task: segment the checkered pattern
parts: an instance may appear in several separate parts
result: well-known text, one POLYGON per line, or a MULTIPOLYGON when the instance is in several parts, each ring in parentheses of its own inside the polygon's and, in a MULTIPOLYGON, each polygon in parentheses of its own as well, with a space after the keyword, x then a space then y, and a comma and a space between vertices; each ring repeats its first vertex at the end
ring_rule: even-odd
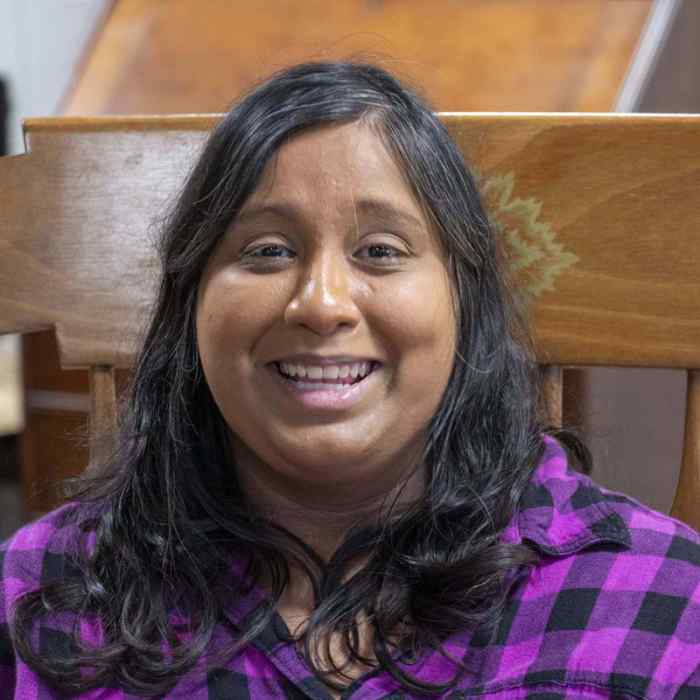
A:
MULTIPOLYGON (((524 495, 519 512, 502 535, 505 542, 527 542, 541 554, 539 564, 513 578, 506 612, 493 638, 478 630, 453 636, 445 645, 450 655, 462 658, 467 668, 457 690, 444 694, 443 698, 493 700, 700 700, 700 535, 679 522, 655 512, 628 497, 602 489, 585 476, 568 468, 564 453, 557 443, 546 437, 546 452, 524 495)), ((0 592, 0 699, 47 700, 65 697, 45 686, 15 654, 7 632, 7 618, 16 597, 53 577, 67 574, 65 552, 72 536, 62 517, 68 505, 19 530, 0 550, 2 577, 0 592)), ((325 688, 314 679, 294 648, 283 641, 284 623, 277 617, 256 643, 221 668, 213 667, 207 655, 166 697, 191 700, 276 699, 330 700, 325 688)), ((419 697, 403 692, 388 674, 375 671, 360 678, 342 696, 356 700, 396 700, 419 697)), ((43 654, 63 654, 70 646, 67 620, 42 621, 36 640, 43 654)), ((404 668, 421 679, 436 682, 450 678, 455 668, 440 654, 429 654, 404 668)), ((261 590, 254 590, 231 609, 230 617, 240 627, 264 599, 261 590)), ((113 687, 79 696, 85 700, 125 700, 138 697, 113 687)), ((84 620, 81 629, 85 639, 99 644, 101 630, 95 621, 84 620)), ((232 641, 223 625, 215 634, 210 649, 232 641)))

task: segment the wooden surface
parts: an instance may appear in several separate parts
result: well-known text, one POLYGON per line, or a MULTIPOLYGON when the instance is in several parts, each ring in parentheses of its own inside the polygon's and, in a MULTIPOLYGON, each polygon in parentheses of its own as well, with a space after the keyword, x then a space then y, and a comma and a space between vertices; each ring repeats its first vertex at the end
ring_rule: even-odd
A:
POLYGON ((687 522, 700 532, 700 370, 690 370, 688 374, 685 428, 683 460, 675 498, 671 511, 672 515, 687 522))
POLYGON ((53 508, 61 500, 57 486, 62 479, 79 474, 85 469, 89 430, 87 414, 81 411, 57 408, 43 409, 34 407, 32 411, 33 421, 28 421, 21 437, 21 450, 30 464, 50 465, 51 468, 32 474, 32 478, 22 478, 25 519, 31 519, 53 508), (61 454, 62 459, 56 460, 56 454, 61 454))
POLYGON ((120 123, 102 123, 106 131, 66 124, 66 131, 56 130, 57 122, 28 124, 27 141, 32 153, 3 160, 0 208, 4 213, 0 241, 4 270, 0 288, 0 332, 12 330, 4 325, 9 318, 17 331, 27 332, 55 326, 61 364, 65 367, 86 367, 94 364, 128 366, 132 364, 133 344, 151 300, 157 272, 150 230, 189 165, 206 132, 188 130, 167 129, 167 120, 151 120, 144 132, 138 120, 124 129, 120 123))
MULTIPOLYGON (((447 115, 447 124, 478 170, 495 221, 505 239, 521 282, 532 290, 532 311, 539 357, 543 363, 562 365, 618 365, 700 368, 700 207, 695 196, 700 169, 700 117, 664 117, 604 115, 447 115)), ((3 212, 0 234, 0 332, 55 327, 63 367, 130 366, 138 333, 143 328, 158 272, 152 246, 157 224, 217 116, 179 118, 66 120, 35 120, 26 124, 30 155, 0 160, 0 208, 3 212)))
POLYGON ((90 462, 102 463, 108 458, 114 443, 113 439, 117 426, 117 397, 114 368, 109 366, 97 365, 89 368, 91 405, 90 410, 90 433, 92 440, 90 447, 90 462))
POLYGON ((541 388, 544 402, 550 426, 562 427, 563 399, 563 371, 561 367, 556 365, 540 365, 541 388))
POLYGON ((599 111, 612 109, 652 0, 479 0, 427 3, 422 0, 348 0, 332 3, 321 0, 262 0, 250 3, 210 0, 118 0, 65 104, 64 113, 83 115, 222 111, 238 93, 276 69, 302 60, 357 57, 383 61, 389 69, 418 82, 439 110, 599 111))

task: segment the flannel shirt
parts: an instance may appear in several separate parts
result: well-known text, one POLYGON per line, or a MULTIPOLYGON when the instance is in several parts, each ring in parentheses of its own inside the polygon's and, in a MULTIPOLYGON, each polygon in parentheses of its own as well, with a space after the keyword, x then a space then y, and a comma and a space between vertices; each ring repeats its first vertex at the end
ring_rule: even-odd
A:
MULTIPOLYGON (((506 610, 494 639, 474 630, 454 635, 444 645, 449 652, 462 659, 467 669, 457 688, 443 694, 441 698, 493 700, 700 700, 700 536, 686 525, 654 511, 631 498, 602 488, 567 465, 565 453, 555 441, 546 437, 546 450, 526 489, 518 512, 502 535, 505 542, 526 542, 540 553, 539 563, 513 577, 506 610)), ((206 662, 207 654, 165 697, 192 700, 268 699, 329 700, 331 695, 313 676, 293 644, 284 641, 286 626, 277 616, 256 642, 217 667, 206 662)), ((67 697, 49 688, 16 656, 8 635, 7 621, 14 599, 47 578, 61 574, 69 534, 60 522, 64 506, 21 529, 1 547, 2 575, 0 598, 0 697, 27 700, 51 700, 67 697)), ((341 696, 350 700, 394 700, 426 697, 403 691, 388 673, 376 669, 357 679, 341 696)), ((432 652, 404 665, 413 675, 432 683, 453 677, 454 666, 441 655, 432 652)), ((42 619, 35 639, 44 655, 67 649, 66 626, 42 619)), ((265 598, 258 588, 233 605, 232 620, 241 625, 265 598)), ((78 695, 83 700, 125 700, 140 697, 115 688, 107 688, 78 695)), ((97 623, 82 619, 80 629, 84 639, 99 644, 97 623)), ((222 624, 211 641, 210 648, 233 641, 222 624)))

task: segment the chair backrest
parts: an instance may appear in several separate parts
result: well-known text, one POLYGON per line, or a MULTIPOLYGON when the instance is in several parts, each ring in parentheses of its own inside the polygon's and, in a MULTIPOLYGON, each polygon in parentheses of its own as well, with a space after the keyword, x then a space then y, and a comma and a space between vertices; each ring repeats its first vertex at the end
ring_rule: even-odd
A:
MULTIPOLYGON (((510 260, 529 296, 538 356, 553 419, 561 414, 561 367, 594 365, 684 368, 689 372, 683 461, 672 514, 700 530, 700 201, 696 195, 700 173, 700 116, 577 114, 451 114, 441 115, 478 174, 494 223, 504 239, 510 260)), ((92 421, 107 426, 114 421, 115 394, 113 369, 133 364, 136 343, 154 295, 158 272, 153 243, 158 220, 174 197, 218 115, 170 117, 80 118, 33 119, 24 123, 28 154, 0 159, 0 333, 55 328, 63 368, 89 368, 92 382, 92 421)))

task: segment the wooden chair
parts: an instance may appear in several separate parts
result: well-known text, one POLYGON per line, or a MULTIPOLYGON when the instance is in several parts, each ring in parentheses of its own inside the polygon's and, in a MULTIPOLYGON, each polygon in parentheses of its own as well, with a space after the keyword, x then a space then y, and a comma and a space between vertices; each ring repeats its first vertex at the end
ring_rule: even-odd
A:
MULTIPOLYGON (((512 265, 530 294, 537 350, 553 419, 561 419, 562 367, 597 365, 686 368, 688 383, 683 462, 672 514, 700 530, 700 203, 697 192, 700 170, 700 117, 577 114, 448 114, 442 116, 478 173, 495 224, 506 241, 512 265)), ((168 201, 174 196, 217 115, 172 117, 31 119, 25 123, 28 154, 0 159, 0 333, 54 328, 63 368, 89 368, 91 380, 91 420, 98 424, 114 424, 115 398, 114 368, 132 365, 138 334, 145 322, 157 278, 152 232, 168 201)))

